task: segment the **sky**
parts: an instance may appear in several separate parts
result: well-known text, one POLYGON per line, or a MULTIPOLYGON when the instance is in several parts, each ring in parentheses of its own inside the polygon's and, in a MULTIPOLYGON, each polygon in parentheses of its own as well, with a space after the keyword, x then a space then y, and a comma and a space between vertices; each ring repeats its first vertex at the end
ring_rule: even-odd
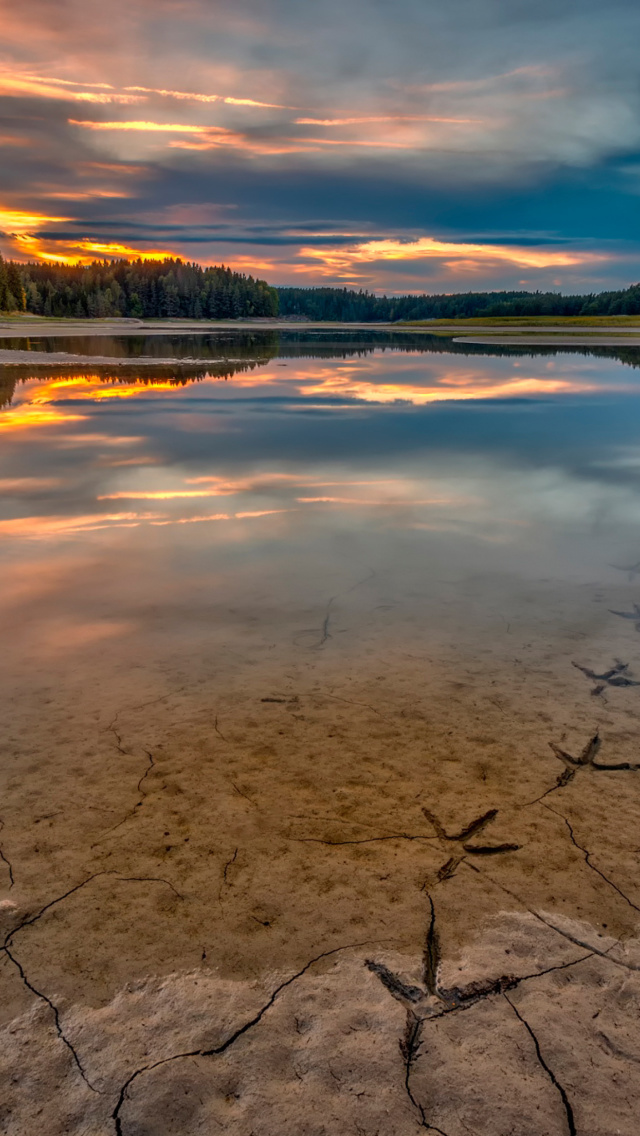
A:
POLYGON ((461 0, 225 0, 22 0, 21 5, 0 0, 0 253, 18 260, 89 261, 97 257, 177 255, 206 264, 222 263, 278 284, 347 286, 389 293, 515 289, 590 292, 626 286, 640 279, 640 75, 637 64, 640 18, 638 0, 461 0))

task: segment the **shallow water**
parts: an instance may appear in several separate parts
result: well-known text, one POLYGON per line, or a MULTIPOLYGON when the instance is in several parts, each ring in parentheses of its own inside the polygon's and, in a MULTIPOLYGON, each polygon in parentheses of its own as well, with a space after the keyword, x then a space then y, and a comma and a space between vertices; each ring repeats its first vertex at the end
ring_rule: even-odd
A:
POLYGON ((319 622, 331 597, 345 592, 368 611, 370 625, 384 618, 387 634, 395 634, 390 605, 435 604, 430 619, 445 632, 449 623, 440 601, 473 592, 475 618, 486 621, 489 596, 497 589, 505 609, 533 581, 547 578, 563 584, 625 580, 610 564, 632 565, 640 551, 638 484, 640 469, 640 372, 605 353, 467 354, 407 334, 268 333, 46 341, 46 349, 134 356, 212 357, 215 367, 129 369, 110 378, 107 369, 4 368, 5 405, 0 418, 4 602, 15 620, 14 586, 24 596, 27 579, 37 578, 19 610, 23 633, 14 646, 21 652, 24 636, 65 652, 97 635, 139 637, 155 628, 148 610, 158 604, 158 619, 179 638, 197 633, 198 605, 258 604, 265 620, 284 605, 292 622, 319 622))
MULTIPOLYGON (((204 967, 242 980, 302 965, 320 952, 366 941, 420 957, 433 898, 443 956, 465 945, 485 919, 501 911, 545 908, 624 937, 634 929, 639 908, 636 773, 583 768, 566 786, 556 783, 563 768, 549 741, 577 755, 597 728, 602 739, 601 761, 633 764, 637 757, 640 595, 640 372, 627 352, 471 349, 407 334, 270 333, 15 342, 14 348, 127 356, 126 367, 4 367, 0 424, 2 682, 10 714, 2 811, 7 912, 21 915, 82 884, 53 914, 16 934, 14 947, 32 982, 77 1006, 104 1006, 132 981, 204 967), (447 837, 490 811, 484 852, 465 851, 447 837), (565 816, 625 896, 588 870, 567 835, 565 816), (181 363, 136 368, 135 357, 155 355, 181 363)), ((30 998, 7 963, 5 1015, 29 1009, 30 998)))

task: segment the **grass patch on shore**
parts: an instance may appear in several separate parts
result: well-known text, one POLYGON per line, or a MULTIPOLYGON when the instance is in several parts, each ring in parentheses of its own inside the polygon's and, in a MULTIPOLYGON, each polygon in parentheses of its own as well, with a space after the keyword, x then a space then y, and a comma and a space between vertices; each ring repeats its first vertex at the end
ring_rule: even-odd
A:
POLYGON ((498 317, 470 317, 466 318, 404 321, 399 321, 393 325, 399 327, 466 327, 494 327, 498 326, 534 328, 556 326, 560 328, 582 327, 619 327, 640 328, 640 315, 624 316, 581 316, 573 317, 551 316, 536 316, 518 317, 514 316, 498 317))

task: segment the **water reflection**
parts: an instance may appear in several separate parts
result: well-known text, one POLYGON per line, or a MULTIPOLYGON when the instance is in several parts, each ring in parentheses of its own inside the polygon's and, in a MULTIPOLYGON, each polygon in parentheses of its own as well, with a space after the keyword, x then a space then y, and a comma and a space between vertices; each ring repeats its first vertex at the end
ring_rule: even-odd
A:
MULTIPOLYGON (((73 339, 72 350, 135 358, 176 353, 182 364, 44 369, 4 367, 5 408, 0 412, 0 520, 5 566, 5 606, 35 562, 42 585, 45 564, 65 557, 65 601, 55 588, 55 608, 84 605, 92 627, 98 607, 109 621, 156 605, 167 613, 185 587, 197 607, 204 572, 243 606, 258 587, 265 603, 299 602, 310 586, 330 595, 363 566, 385 576, 387 593, 441 595, 452 582, 485 573, 488 593, 506 575, 520 581, 547 573, 566 580, 598 578, 607 562, 623 563, 640 548, 638 377, 621 357, 634 349, 530 350, 477 349, 405 334, 266 333, 247 335, 73 339), (140 562, 144 562, 144 603, 139 594, 140 562), (213 362, 188 365, 195 352, 213 362), (85 556, 95 561, 87 578, 85 556)), ((66 347, 58 339, 47 341, 56 352, 66 347)))
POLYGON ((635 367, 640 366, 640 348, 633 346, 606 347, 598 346, 522 346, 457 342, 454 334, 449 332, 430 333, 374 327, 366 329, 252 330, 241 329, 214 332, 184 333, 159 329, 153 334, 68 335, 17 337, 0 337, 2 349, 49 353, 66 352, 80 356, 100 356, 123 360, 155 359, 160 361, 170 358, 186 362, 196 359, 219 363, 235 364, 252 362, 259 364, 276 359, 325 358, 330 359, 364 357, 379 353, 442 354, 473 358, 484 356, 509 358, 520 357, 538 358, 563 354, 615 359, 635 367))

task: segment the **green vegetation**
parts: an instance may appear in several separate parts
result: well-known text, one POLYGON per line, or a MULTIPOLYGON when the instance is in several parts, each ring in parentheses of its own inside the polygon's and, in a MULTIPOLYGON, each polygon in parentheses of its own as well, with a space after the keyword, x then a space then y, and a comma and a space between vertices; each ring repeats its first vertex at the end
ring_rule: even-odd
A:
POLYGON ((524 328, 539 328, 556 327, 560 330, 573 327, 602 328, 616 327, 622 330, 640 328, 640 316, 622 315, 611 316, 539 317, 480 317, 455 320, 428 320, 400 321, 401 325, 408 327, 449 328, 454 321, 458 327, 490 328, 498 326, 502 328, 513 326, 514 331, 524 328))
POLYGON ((26 299, 22 282, 20 266, 13 262, 5 262, 0 254, 0 311, 24 311, 26 306, 26 299))
POLYGON ((225 267, 206 268, 176 259, 157 261, 104 261, 85 266, 66 266, 41 263, 17 264, 0 258, 0 310, 19 311, 45 316, 74 319, 116 317, 217 319, 249 317, 272 317, 278 314, 278 293, 264 281, 236 273, 225 267))
POLYGON ((640 283, 620 291, 570 296, 551 293, 512 291, 429 295, 381 296, 345 288, 321 288, 272 287, 262 280, 236 273, 226 267, 205 267, 178 259, 97 261, 88 266, 39 263, 20 264, 0 258, 0 311, 67 319, 134 317, 142 319, 182 319, 289 318, 325 322, 402 323, 413 327, 428 322, 431 328, 457 321, 486 326, 512 321, 533 328, 537 323, 596 327, 601 323, 630 324, 633 317, 640 322, 640 283))
POLYGON ((502 292, 466 293, 447 295, 419 295, 392 297, 376 296, 368 292, 333 288, 278 288, 281 316, 302 316, 312 320, 405 322, 412 323, 435 320, 446 322, 453 320, 494 319, 497 323, 512 317, 521 323, 531 318, 549 322, 549 317, 582 318, 624 316, 640 316, 640 283, 625 290, 579 296, 565 296, 555 293, 502 292))

